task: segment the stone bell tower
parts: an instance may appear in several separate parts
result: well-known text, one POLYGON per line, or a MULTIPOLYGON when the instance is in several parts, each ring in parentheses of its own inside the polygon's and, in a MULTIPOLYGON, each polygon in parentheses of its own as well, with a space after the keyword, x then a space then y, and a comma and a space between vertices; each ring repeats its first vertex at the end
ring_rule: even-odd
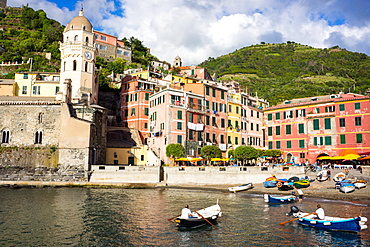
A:
POLYGON ((81 10, 78 16, 74 17, 66 27, 63 33, 63 41, 60 45, 61 57, 60 90, 58 97, 59 100, 69 103, 77 103, 84 102, 88 104, 97 104, 98 100, 98 82, 95 73, 95 65, 97 52, 95 46, 95 38, 92 25, 88 19, 84 16, 84 12, 81 10))

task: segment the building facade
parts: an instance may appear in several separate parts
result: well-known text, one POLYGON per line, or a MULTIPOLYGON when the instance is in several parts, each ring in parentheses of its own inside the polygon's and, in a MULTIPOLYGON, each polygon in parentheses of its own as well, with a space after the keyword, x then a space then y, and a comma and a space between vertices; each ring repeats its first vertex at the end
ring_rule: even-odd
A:
POLYGON ((265 117, 266 139, 268 149, 277 149, 281 150, 286 161, 303 162, 309 161, 310 163, 314 163, 318 157, 324 155, 335 156, 339 156, 340 152, 347 149, 351 149, 361 153, 366 152, 370 150, 370 107, 370 97, 356 94, 347 94, 341 93, 337 95, 330 95, 291 100, 277 106, 269 107, 264 110, 265 117))

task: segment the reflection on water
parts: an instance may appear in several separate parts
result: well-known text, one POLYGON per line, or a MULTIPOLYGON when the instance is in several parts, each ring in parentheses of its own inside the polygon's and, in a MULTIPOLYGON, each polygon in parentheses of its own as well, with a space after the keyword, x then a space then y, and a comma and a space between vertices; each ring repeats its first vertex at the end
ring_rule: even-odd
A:
MULTIPOLYGON (((299 225, 295 221, 282 226, 279 223, 289 220, 285 213, 289 212, 292 204, 274 205, 267 205, 264 201, 262 195, 252 195, 245 193, 230 194, 221 192, 180 189, 112 189, 78 188, 21 189, 15 190, 0 188, 0 245, 9 246, 52 246, 61 245, 84 246, 245 246, 285 246, 315 246, 319 245, 348 246, 370 246, 370 233, 368 229, 359 234, 338 232, 330 232, 299 225), (210 226, 191 231, 178 231, 174 223, 166 220, 179 214, 184 204, 189 204, 191 209, 196 210, 216 203, 217 198, 224 214, 219 220, 216 230, 210 226)), ((367 202, 345 202, 308 198, 301 204, 295 203, 300 209, 306 212, 314 212, 317 202, 321 204, 328 215, 339 215, 345 217, 357 216, 361 213, 370 219, 370 210, 367 202)))

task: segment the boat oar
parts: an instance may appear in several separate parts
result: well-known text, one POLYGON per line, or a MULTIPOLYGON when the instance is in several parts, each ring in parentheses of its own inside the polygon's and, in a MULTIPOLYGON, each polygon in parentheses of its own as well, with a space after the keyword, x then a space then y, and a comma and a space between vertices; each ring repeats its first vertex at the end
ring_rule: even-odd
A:
POLYGON ((284 222, 278 224, 283 225, 285 224, 299 219, 302 218, 306 217, 310 215, 314 214, 316 213, 312 213, 308 214, 304 216, 295 218, 291 220, 284 222))
POLYGON ((195 211, 199 216, 209 224, 215 228, 215 229, 219 229, 217 227, 204 217, 199 213, 196 211, 195 211))
POLYGON ((180 214, 172 218, 168 219, 168 221, 170 221, 182 215, 180 214))

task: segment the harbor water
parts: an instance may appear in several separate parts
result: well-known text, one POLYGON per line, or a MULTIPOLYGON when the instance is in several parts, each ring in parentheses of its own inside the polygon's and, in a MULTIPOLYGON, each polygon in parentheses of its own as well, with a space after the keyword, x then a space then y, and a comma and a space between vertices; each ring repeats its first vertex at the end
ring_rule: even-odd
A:
POLYGON ((305 198, 302 204, 298 203, 279 205, 268 205, 264 202, 263 195, 259 195, 240 192, 235 194, 212 190, 164 188, 157 189, 81 188, 22 188, 18 189, 0 188, 0 246, 7 246, 370 246, 370 229, 364 230, 359 233, 331 232, 299 225, 296 221, 282 225, 278 224, 293 218, 285 215, 293 204, 304 212, 314 212, 318 203, 324 208, 327 215, 346 217, 354 217, 361 214, 370 220, 370 212, 369 201, 343 201, 327 200, 320 198, 305 198), (218 220, 217 229, 209 226, 190 231, 180 231, 176 228, 175 223, 167 220, 179 214, 184 205, 188 204, 193 211, 215 204, 217 199, 224 215, 218 220))

